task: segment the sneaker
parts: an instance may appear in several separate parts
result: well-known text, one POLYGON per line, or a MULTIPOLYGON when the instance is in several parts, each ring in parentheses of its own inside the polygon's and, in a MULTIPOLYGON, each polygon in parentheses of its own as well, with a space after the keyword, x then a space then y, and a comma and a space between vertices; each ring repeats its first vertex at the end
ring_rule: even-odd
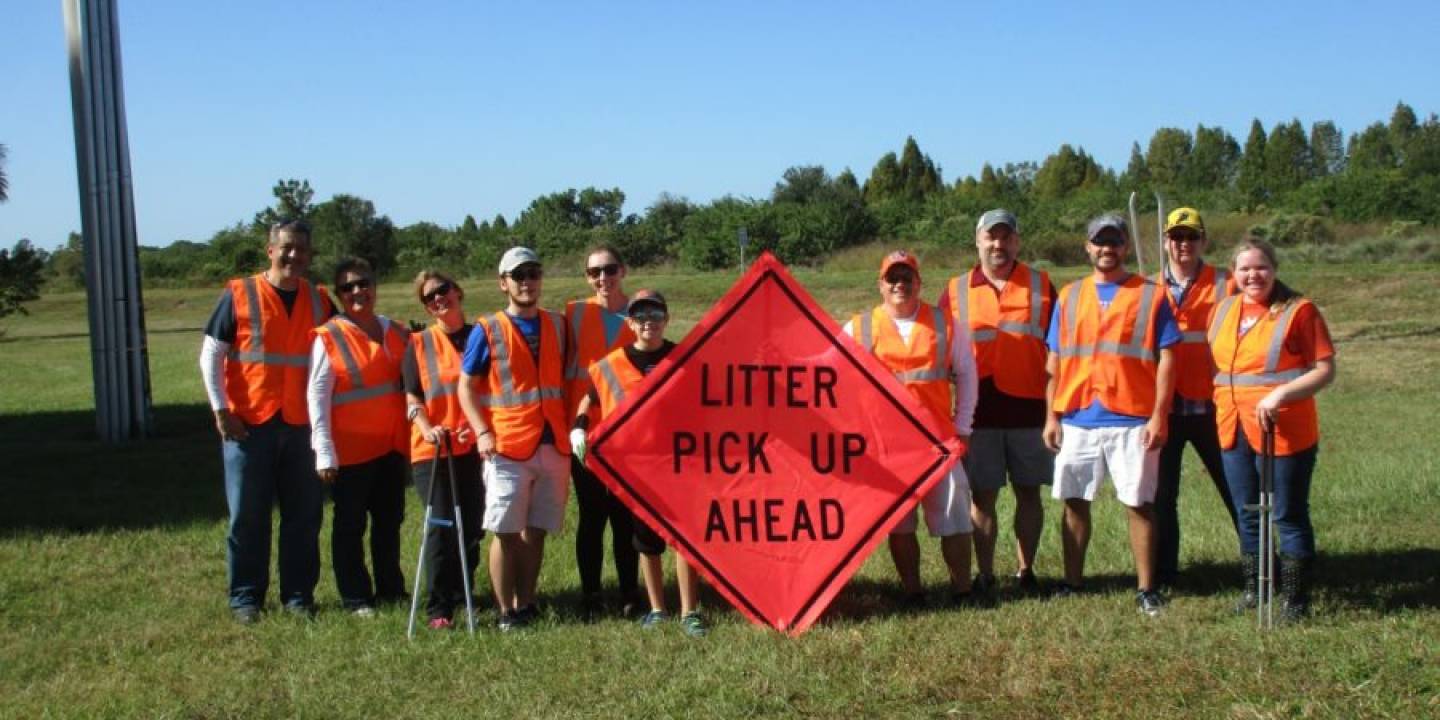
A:
POLYGON ((989 573, 979 573, 975 577, 972 583, 972 591, 979 595, 989 595, 993 594, 996 584, 996 579, 994 575, 989 573))
POLYGON ((1052 599, 1063 599, 1075 596, 1083 592, 1083 586, 1072 585, 1064 581, 1057 583, 1052 593, 1052 599))
POLYGON ((523 625, 528 625, 537 620, 540 614, 537 605, 533 602, 514 611, 516 618, 523 625))
POLYGON ((232 616, 236 623, 242 625, 252 625, 258 622, 260 615, 260 608, 253 606, 243 606, 232 608, 232 616))
POLYGON ((1139 590, 1136 594, 1136 601, 1140 612, 1150 617, 1155 617, 1161 614, 1162 610, 1166 603, 1164 596, 1157 590, 1149 589, 1151 590, 1139 590))
POLYGON ((1015 579, 1017 588, 1021 593, 1029 595, 1038 592, 1039 588, 1039 584, 1033 570, 1027 569, 1016 572, 1015 579))
POLYGON ((358 606, 350 609, 350 612, 354 617, 368 619, 376 617, 377 613, 376 609, 371 606, 366 605, 362 606, 358 606))
POLYGON ((641 618, 640 623, 641 628, 647 630, 652 630, 658 628, 660 624, 668 619, 669 615, 662 610, 656 610, 652 609, 641 618))
POLYGON ((437 617, 429 620, 428 624, 428 628, 432 630, 448 630, 453 628, 453 623, 451 619, 447 617, 437 617))
POLYGON ((501 613, 496 622, 496 627, 500 632, 505 633, 522 629, 528 624, 520 615, 518 611, 501 613))
POLYGON ((708 635, 709 628, 702 615, 697 611, 693 611, 683 615, 680 621, 682 629, 687 636, 694 638, 700 638, 708 635))
POLYGON ((293 604, 293 605, 284 605, 283 610, 286 614, 301 619, 308 620, 315 619, 317 612, 314 604, 293 604))

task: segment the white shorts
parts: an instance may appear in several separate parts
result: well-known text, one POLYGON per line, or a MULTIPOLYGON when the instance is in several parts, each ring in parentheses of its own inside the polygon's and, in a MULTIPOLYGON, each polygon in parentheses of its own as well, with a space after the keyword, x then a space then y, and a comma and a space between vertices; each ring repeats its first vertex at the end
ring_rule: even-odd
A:
POLYGON ((570 485, 570 457, 560 454, 552 444, 541 444, 531 457, 525 460, 514 460, 497 454, 484 462, 485 504, 484 529, 494 533, 517 533, 527 528, 537 528, 553 533, 562 529, 570 485))
POLYGON ((1074 499, 1094 500, 1101 482, 1108 473, 1115 487, 1117 498, 1128 507, 1139 507, 1153 502, 1157 491, 1160 447, 1147 452, 1142 445, 1143 426, 1128 427, 1086 428, 1063 424, 1061 448, 1055 459, 1052 497, 1063 500, 1074 499))
MULTIPOLYGON (((973 528, 970 512, 971 500, 971 488, 962 464, 957 462, 952 468, 922 499, 920 504, 931 536, 944 537, 972 532, 973 528)), ((891 534, 914 534, 918 527, 917 514, 912 511, 891 530, 891 534)))

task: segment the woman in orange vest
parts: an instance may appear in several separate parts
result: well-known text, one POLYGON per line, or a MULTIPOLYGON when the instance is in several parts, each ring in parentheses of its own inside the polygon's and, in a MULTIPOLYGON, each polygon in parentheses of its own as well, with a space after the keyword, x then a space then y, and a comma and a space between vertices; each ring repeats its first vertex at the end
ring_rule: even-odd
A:
POLYGON ((457 389, 463 353, 473 325, 467 322, 462 303, 465 291, 450 275, 429 268, 418 273, 414 283, 416 296, 435 322, 413 335, 402 366, 410 433, 409 453, 413 483, 422 503, 432 499, 430 483, 433 472, 436 485, 433 500, 435 518, 450 524, 434 523, 426 529, 427 615, 431 629, 450 629, 454 610, 465 602, 453 507, 459 505, 466 543, 466 563, 463 572, 472 579, 479 562, 478 549, 484 534, 481 519, 483 487, 474 434, 460 407, 457 389), (437 445, 443 446, 447 435, 454 458, 456 498, 450 497, 449 463, 437 455, 437 445))
MULTIPOLYGON (((612 555, 623 605, 622 613, 628 615, 644 607, 638 592, 638 555, 632 541, 635 525, 632 513, 577 459, 571 458, 571 469, 578 511, 575 542, 575 555, 582 588, 582 614, 589 620, 601 609, 601 587, 605 526, 610 525, 612 555)), ((575 349, 566 372, 567 406, 573 426, 577 410, 588 390, 588 371, 591 365, 615 350, 633 342, 636 336, 626 319, 627 297, 622 284, 628 270, 618 251, 608 246, 599 246, 587 253, 585 277, 594 294, 589 298, 567 302, 565 312, 575 349)), ((588 423, 599 424, 598 406, 592 406, 588 423)))
POLYGON ((368 262, 354 258, 340 261, 333 277, 342 313, 315 330, 307 395, 317 470, 322 481, 331 487, 333 497, 332 562, 343 607, 359 617, 373 617, 377 603, 402 602, 406 597, 399 561, 399 530, 403 520, 405 480, 404 455, 408 439, 405 434, 401 363, 409 342, 407 331, 374 312, 376 293, 374 274, 368 262), (368 516, 373 525, 370 534, 371 558, 375 573, 373 586, 365 566, 363 540, 368 516))
POLYGON ((1276 279, 1277 261, 1274 249, 1265 241, 1247 237, 1235 252, 1233 270, 1240 293, 1218 304, 1209 323, 1208 337, 1216 369, 1214 398, 1226 477, 1240 522, 1241 565, 1246 577, 1239 609, 1254 607, 1258 564, 1258 513, 1245 508, 1257 501, 1263 431, 1273 429, 1275 436, 1274 512, 1280 555, 1280 591, 1285 619, 1296 620, 1308 613, 1310 569, 1316 549, 1309 511, 1309 490, 1318 452, 1318 419, 1314 396, 1335 378, 1334 350, 1324 319, 1315 305, 1276 279))

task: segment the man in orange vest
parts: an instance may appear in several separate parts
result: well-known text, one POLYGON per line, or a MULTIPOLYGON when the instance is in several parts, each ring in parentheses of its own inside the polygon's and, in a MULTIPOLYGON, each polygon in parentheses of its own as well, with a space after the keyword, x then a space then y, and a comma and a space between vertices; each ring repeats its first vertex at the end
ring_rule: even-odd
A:
POLYGON ((989 596, 995 587, 994 558, 997 533, 996 501, 1009 476, 1016 500, 1014 523, 1018 564, 1015 581, 1024 593, 1038 589, 1033 567, 1044 521, 1040 487, 1051 482, 1054 455, 1045 447, 1041 434, 1045 421, 1046 351, 1045 338, 1056 294, 1048 274, 1018 261, 1020 238, 1017 218, 1006 209, 993 209, 980 216, 975 237, 980 262, 967 273, 951 279, 936 306, 970 331, 979 381, 973 435, 963 462, 972 487, 971 513, 978 570, 973 589, 981 596, 989 596))
POLYGON ((569 446, 564 374, 569 360, 569 331, 562 315, 540 309, 543 269, 537 254, 527 247, 512 247, 503 255, 499 265, 499 289, 508 301, 504 311, 479 318, 466 344, 459 387, 461 406, 475 434, 477 451, 484 461, 485 506, 484 528, 496 537, 490 548, 489 567, 499 613, 498 629, 507 631, 528 625, 539 615, 535 599, 546 534, 561 529, 569 492, 569 446))
POLYGON ((270 537, 273 508, 278 504, 281 516, 279 547, 280 597, 285 610, 307 616, 314 612, 314 589, 319 577, 318 535, 323 514, 323 489, 315 473, 305 392, 311 332, 334 313, 327 293, 304 279, 312 254, 310 228, 302 221, 284 221, 271 226, 267 245, 268 269, 262 273, 229 281, 208 322, 200 354, 201 373, 222 444, 229 521, 227 555, 230 607, 236 620, 247 625, 258 620, 269 584, 270 537))
MULTIPOLYGON (((920 300, 921 279, 916 256, 903 250, 890 253, 882 261, 877 285, 883 302, 870 312, 852 317, 843 330, 876 356, 903 383, 908 391, 942 423, 952 426, 963 445, 968 444, 974 412, 977 382, 968 328, 954 325, 950 316, 920 300)), ((965 606, 973 601, 970 565, 972 523, 970 515, 970 486, 963 467, 958 463, 920 501, 931 534, 941 538, 941 552, 949 571, 952 603, 965 606)), ((905 604, 912 608, 926 604, 920 573, 920 549, 916 535, 918 524, 913 512, 892 528, 888 546, 905 594, 905 604)))
POLYGON ((1169 213, 1164 232, 1168 261, 1154 280, 1165 287, 1173 304, 1182 339, 1175 347, 1175 393, 1171 408, 1168 439, 1160 454, 1159 481, 1155 503, 1155 519, 1157 539, 1156 576, 1161 587, 1174 584, 1179 570, 1180 532, 1177 510, 1182 459, 1186 443, 1192 445, 1204 465, 1234 526, 1235 513, 1224 474, 1216 425, 1212 378, 1214 370, 1206 335, 1208 319, 1215 305, 1235 291, 1227 270, 1205 264, 1202 257, 1208 242, 1202 215, 1194 208, 1180 207, 1169 213))
POLYGON ((1156 494, 1159 451, 1164 444, 1173 389, 1173 347, 1181 339, 1168 302, 1155 282, 1125 270, 1130 241, 1127 223, 1117 215, 1106 214, 1089 223, 1086 248, 1093 270, 1088 277, 1065 286, 1060 292, 1047 336, 1050 410, 1043 433, 1046 445, 1057 452, 1052 496, 1066 502, 1061 532, 1065 578, 1056 595, 1071 595, 1083 588, 1084 560, 1091 532, 1090 505, 1107 473, 1128 513, 1130 542, 1137 573, 1137 606, 1148 616, 1159 615, 1166 601, 1155 583, 1153 501, 1156 494))

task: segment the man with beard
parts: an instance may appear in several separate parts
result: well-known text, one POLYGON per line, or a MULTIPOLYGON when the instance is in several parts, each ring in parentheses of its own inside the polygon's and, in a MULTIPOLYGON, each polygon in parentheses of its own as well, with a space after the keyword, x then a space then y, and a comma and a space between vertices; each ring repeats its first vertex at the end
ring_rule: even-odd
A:
POLYGON ((307 365, 312 331, 334 313, 327 293, 304 279, 312 256, 310 229, 303 221, 282 221, 270 227, 267 248, 269 268, 261 274, 230 280, 207 324, 200 354, 200 369, 222 445, 229 522, 227 552, 230 607, 236 621, 248 625, 258 620, 269 584, 270 540, 273 506, 280 508, 279 569, 281 602, 287 611, 307 616, 314 612, 314 589, 319 577, 318 535, 323 517, 323 490, 313 466, 306 395, 307 365))
POLYGON ((484 461, 485 508, 484 528, 495 536, 490 548, 489 567, 499 615, 498 628, 504 632, 526 626, 539 615, 535 600, 546 535, 562 528, 569 487, 569 446, 564 376, 569 356, 568 329, 562 315, 540 309, 543 270, 537 253, 526 247, 514 247, 506 251, 499 264, 499 290, 508 300, 504 311, 479 318, 467 341, 459 387, 460 405, 475 434, 477 452, 484 461))
POLYGON ((1008 478, 1017 500, 1014 521, 1018 566, 1015 583, 1025 593, 1038 589, 1033 567, 1044 520, 1040 487, 1051 482, 1054 461, 1040 434, 1045 422, 1046 350, 1045 337, 1056 294, 1048 274, 1018 261, 1020 241, 1018 221, 1008 210, 994 209, 982 214, 975 230, 979 262, 968 273, 951 279, 936 305, 960 326, 969 327, 979 380, 974 429, 964 465, 972 487, 971 515, 974 526, 974 546, 978 569, 973 588, 979 597, 990 596, 995 586, 994 559, 997 536, 996 501, 1008 478))
POLYGON ((1159 453, 1165 442, 1169 409, 1173 392, 1173 347, 1181 338, 1164 291, 1152 281, 1125 270, 1130 240, 1127 224, 1117 215, 1107 214, 1090 221, 1086 248, 1093 270, 1090 275, 1061 289, 1047 335, 1050 409, 1043 432, 1046 446, 1057 453, 1052 496, 1066 502, 1061 530, 1065 576, 1056 593, 1064 597, 1083 588, 1084 560, 1091 532, 1090 506, 1104 477, 1108 474, 1129 517, 1129 537, 1137 574, 1137 606, 1147 616, 1159 615, 1166 601, 1155 584, 1153 502, 1156 494, 1159 453))

